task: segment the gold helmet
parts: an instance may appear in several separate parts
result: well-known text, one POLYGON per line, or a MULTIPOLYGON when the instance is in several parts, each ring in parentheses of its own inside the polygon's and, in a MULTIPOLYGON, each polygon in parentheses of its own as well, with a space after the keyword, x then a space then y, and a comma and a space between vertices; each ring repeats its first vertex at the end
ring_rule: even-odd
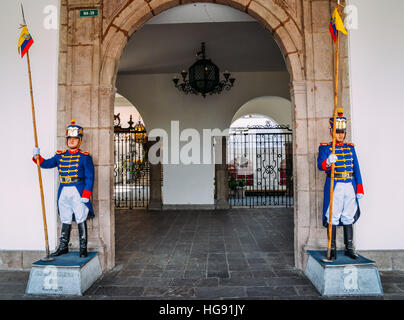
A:
POLYGON ((66 138, 73 137, 79 138, 81 140, 83 136, 83 129, 82 127, 75 124, 75 120, 71 120, 70 126, 69 124, 67 127, 66 134, 66 138))
MULTIPOLYGON (((338 108, 337 111, 336 124, 336 128, 337 132, 346 132, 347 125, 347 121, 346 117, 343 116, 343 110, 342 108, 338 108)), ((329 123, 329 128, 331 132, 334 128, 334 118, 330 118, 329 123)))

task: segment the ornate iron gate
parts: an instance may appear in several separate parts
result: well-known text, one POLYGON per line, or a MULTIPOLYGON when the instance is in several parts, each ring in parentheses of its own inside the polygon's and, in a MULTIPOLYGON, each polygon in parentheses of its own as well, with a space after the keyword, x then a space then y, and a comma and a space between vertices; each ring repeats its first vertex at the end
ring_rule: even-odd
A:
POLYGON ((146 207, 149 201, 149 190, 150 186, 149 171, 149 162, 147 158, 147 141, 145 128, 140 122, 133 127, 132 116, 129 122, 129 128, 121 128, 118 123, 114 128, 114 204, 116 208, 126 208, 131 209, 135 207, 146 207))
POLYGON ((287 127, 282 126, 272 127, 260 127, 241 128, 231 128, 227 146, 227 158, 229 177, 229 202, 232 207, 251 207, 284 206, 288 207, 293 206, 293 174, 292 133, 283 131, 292 131, 287 127))

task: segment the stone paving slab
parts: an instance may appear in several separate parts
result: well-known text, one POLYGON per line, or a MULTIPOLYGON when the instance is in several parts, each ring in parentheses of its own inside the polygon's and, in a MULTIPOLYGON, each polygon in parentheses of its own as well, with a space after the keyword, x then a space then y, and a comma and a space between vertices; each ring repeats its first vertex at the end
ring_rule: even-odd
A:
MULTIPOLYGON (((293 237, 293 209, 284 208, 280 209, 207 210, 181 211, 172 210, 150 215, 143 211, 136 211, 132 213, 116 213, 116 267, 102 276, 82 297, 50 297, 24 295, 30 272, 22 271, 0 271, 0 300, 73 299, 90 300, 201 300, 206 299, 223 300, 324 300, 301 271, 294 268, 293 237)), ((380 274, 385 297, 351 297, 331 298, 337 300, 404 300, 404 272, 383 270, 380 274)))

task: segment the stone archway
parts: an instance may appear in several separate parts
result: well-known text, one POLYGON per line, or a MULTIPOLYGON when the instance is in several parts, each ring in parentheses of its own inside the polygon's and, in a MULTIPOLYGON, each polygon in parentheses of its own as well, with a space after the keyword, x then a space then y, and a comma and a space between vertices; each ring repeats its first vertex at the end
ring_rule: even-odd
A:
MULTIPOLYGON (((194 2, 186 0, 127 0, 113 1, 91 0, 64 0, 61 5, 60 51, 59 64, 58 143, 62 146, 64 137, 64 126, 67 120, 73 117, 84 126, 87 136, 83 146, 93 154, 96 170, 96 178, 94 190, 94 205, 98 214, 89 227, 90 240, 89 247, 99 250, 104 270, 112 268, 115 262, 114 225, 114 210, 112 198, 113 182, 113 100, 116 92, 115 84, 120 57, 129 39, 149 19, 167 9, 194 2), (99 9, 99 16, 92 18, 80 18, 79 10, 88 7, 99 9)), ((332 51, 319 51, 319 56, 328 68, 317 75, 321 81, 327 81, 327 87, 323 84, 316 87, 315 76, 313 38, 316 32, 323 37, 323 33, 312 29, 318 25, 327 25, 329 17, 329 0, 320 3, 298 0, 219 0, 215 1, 202 1, 231 6, 252 16, 275 38, 284 56, 291 79, 290 86, 291 99, 294 110, 293 118, 295 141, 293 151, 295 195, 295 266, 302 269, 306 262, 305 247, 318 245, 317 236, 320 227, 318 195, 314 161, 318 136, 326 137, 326 128, 317 123, 318 118, 327 118, 329 113, 319 114, 315 109, 316 104, 322 104, 321 100, 332 99, 328 91, 332 84, 332 51), (319 10, 314 21, 312 15, 313 6, 318 6, 319 10)), ((331 39, 326 43, 332 47, 331 39)))

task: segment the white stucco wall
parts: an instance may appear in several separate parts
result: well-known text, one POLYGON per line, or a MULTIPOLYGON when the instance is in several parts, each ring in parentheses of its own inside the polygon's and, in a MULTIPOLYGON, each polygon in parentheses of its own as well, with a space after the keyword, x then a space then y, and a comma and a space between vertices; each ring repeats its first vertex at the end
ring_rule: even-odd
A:
POLYGON ((404 157, 404 150, 402 141, 404 112, 403 104, 404 98, 404 85, 403 78, 404 64, 403 60, 404 42, 401 25, 404 1, 400 0, 390 0, 381 2, 374 0, 350 0, 351 4, 356 6, 358 10, 358 29, 350 31, 349 43, 352 108, 353 140, 356 146, 362 173, 365 194, 365 198, 360 201, 362 213, 356 228, 356 244, 358 249, 376 250, 383 249, 404 249, 404 210, 401 203, 404 194, 403 173, 401 169, 401 162, 404 157))
MULTIPOLYGON (((171 142, 171 121, 179 121, 179 132, 187 128, 193 128, 197 130, 202 140, 203 129, 225 129, 229 127, 237 110, 253 98, 264 96, 277 96, 290 99, 288 84, 290 75, 286 72, 263 72, 243 73, 231 72, 236 79, 235 85, 230 91, 226 91, 219 95, 208 95, 205 100, 202 96, 186 95, 175 88, 172 81, 173 74, 135 75, 118 75, 116 86, 119 92, 133 104, 137 107, 147 127, 148 132, 155 128, 160 128, 166 131, 170 140, 168 145, 170 160, 172 147, 171 142)), ((162 190, 163 204, 197 204, 210 205, 214 204, 214 164, 203 164, 202 149, 200 151, 200 164, 163 164, 163 185, 162 190)), ((285 108, 283 118, 290 119, 290 108, 285 108)), ((188 142, 180 142, 180 151, 183 146, 188 142)), ((274 117, 278 118, 279 113, 274 117)))
MULTIPOLYGON (((53 0, 24 0, 20 1, 0 1, 0 28, 1 50, 0 68, 1 72, 0 83, 0 92, 2 103, 0 110, 0 118, 2 122, 0 129, 0 134, 3 143, 2 150, 2 172, 0 180, 0 250, 41 250, 45 249, 41 205, 37 169, 31 159, 34 140, 26 56, 22 60, 17 51, 17 45, 20 32, 19 26, 22 22, 20 2, 24 5, 25 17, 34 42, 30 50, 30 55, 39 144, 44 157, 52 156, 55 152, 56 136, 58 34, 58 30, 45 28, 43 23, 50 13, 43 13, 45 8, 58 9, 59 1, 53 0)), ((55 245, 56 239, 56 224, 55 187, 54 170, 42 170, 50 245, 52 249, 55 245)))

